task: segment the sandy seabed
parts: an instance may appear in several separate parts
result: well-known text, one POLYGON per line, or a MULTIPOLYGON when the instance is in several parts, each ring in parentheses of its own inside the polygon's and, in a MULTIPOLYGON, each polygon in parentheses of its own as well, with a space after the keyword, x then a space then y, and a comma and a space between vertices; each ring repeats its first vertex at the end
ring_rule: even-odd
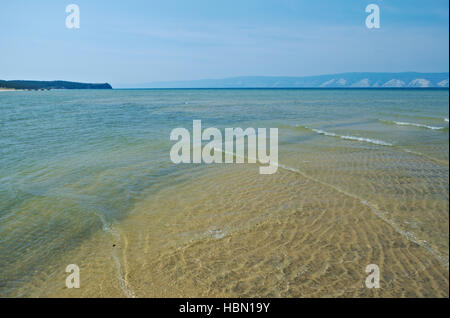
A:
MULTIPOLYGON (((65 288, 63 274, 56 281, 44 276, 36 285, 49 284, 43 296, 40 288, 40 296, 86 297, 448 297, 448 265, 446 256, 417 240, 381 212, 383 205, 374 204, 326 182, 319 174, 313 176, 281 168, 274 177, 259 175, 256 165, 235 165, 231 167, 211 168, 209 173, 190 182, 178 183, 139 203, 128 218, 94 237, 70 257, 79 263, 82 274, 82 287, 78 290, 65 288), (369 289, 365 287, 366 267, 371 263, 380 267, 380 289, 369 289)), ((448 227, 448 215, 434 221, 448 227)), ((395 207, 399 202, 386 202, 386 206, 395 207)))

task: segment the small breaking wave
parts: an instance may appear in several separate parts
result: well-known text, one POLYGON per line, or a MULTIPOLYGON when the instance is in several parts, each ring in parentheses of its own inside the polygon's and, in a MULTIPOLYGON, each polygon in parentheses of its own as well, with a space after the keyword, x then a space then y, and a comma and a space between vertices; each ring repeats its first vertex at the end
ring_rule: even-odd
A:
POLYGON ((448 118, 444 118, 444 121, 448 123, 449 121, 449 119, 448 118))
POLYGON ((366 138, 347 135, 340 135, 318 129, 310 128, 310 130, 322 135, 333 137, 336 137, 341 139, 348 140, 364 142, 370 143, 378 145, 389 146, 393 146, 393 144, 383 141, 375 139, 366 138))
POLYGON ((423 128, 434 130, 438 130, 446 128, 444 127, 430 126, 428 125, 416 123, 403 122, 393 121, 394 124, 401 126, 411 126, 423 128))
MULTIPOLYGON (((135 296, 134 292, 130 287, 128 282, 126 278, 126 271, 125 274, 125 278, 122 274, 123 270, 122 269, 121 261, 116 254, 116 250, 114 248, 111 255, 116 264, 118 284, 124 295, 128 298, 134 298, 135 296)), ((111 225, 107 223, 103 216, 99 215, 100 219, 102 223, 102 227, 103 231, 111 234, 118 242, 122 239, 120 233, 115 230, 111 225)))

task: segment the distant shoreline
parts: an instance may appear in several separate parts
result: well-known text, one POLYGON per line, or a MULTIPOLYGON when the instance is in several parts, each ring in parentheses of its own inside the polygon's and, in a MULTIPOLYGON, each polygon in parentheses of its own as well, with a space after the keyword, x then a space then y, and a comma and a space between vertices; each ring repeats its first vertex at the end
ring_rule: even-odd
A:
POLYGON ((151 87, 147 88, 113 88, 113 90, 449 90, 449 87, 198 87, 176 87, 156 88, 151 87))
POLYGON ((22 89, 6 88, 0 88, 0 92, 16 91, 23 91, 22 89))
MULTIPOLYGON (((369 90, 377 91, 375 90, 416 91, 448 91, 449 87, 164 87, 160 88, 150 87, 144 88, 112 88, 108 90, 123 91, 144 91, 151 90, 155 91, 168 90, 236 90, 355 90, 360 91, 369 90)), ((79 90, 100 90, 95 88, 47 88, 25 89, 10 88, 0 87, 0 92, 15 92, 36 91, 59 91, 66 90, 70 91, 79 90)))
POLYGON ((112 86, 108 83, 85 83, 65 81, 43 81, 21 80, 12 80, 10 81, 0 80, 0 89, 10 89, 33 90, 39 90, 62 89, 112 89, 112 86))
POLYGON ((403 72, 352 72, 347 73, 328 74, 312 76, 243 76, 223 78, 190 80, 178 80, 126 83, 117 84, 116 87, 127 88, 235 88, 412 88, 449 87, 449 72, 437 73, 403 72))

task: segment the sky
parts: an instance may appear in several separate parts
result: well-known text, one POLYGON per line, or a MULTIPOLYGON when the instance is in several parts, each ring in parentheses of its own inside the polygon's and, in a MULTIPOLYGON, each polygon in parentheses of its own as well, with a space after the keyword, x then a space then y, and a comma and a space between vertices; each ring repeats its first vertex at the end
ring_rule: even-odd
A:
POLYGON ((144 0, 111 1, 101 0, 3 0, 0 9, 0 79, 61 80, 88 82, 109 82, 115 87, 169 80, 189 80, 243 76, 303 76, 350 72, 449 72, 449 5, 447 0, 371 0, 367 1, 355 0, 338 1, 334 0, 163 0, 158 1, 144 0), (80 29, 66 28, 66 6, 73 3, 80 7, 80 29), (366 6, 373 3, 380 7, 380 29, 366 28, 366 6))

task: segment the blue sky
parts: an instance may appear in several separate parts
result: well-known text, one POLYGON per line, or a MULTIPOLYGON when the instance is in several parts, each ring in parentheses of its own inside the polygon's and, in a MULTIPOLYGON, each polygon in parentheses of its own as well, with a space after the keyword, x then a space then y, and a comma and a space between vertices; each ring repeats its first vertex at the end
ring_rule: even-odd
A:
POLYGON ((182 80, 260 75, 269 76, 302 76, 346 72, 396 72, 407 71, 430 72, 449 72, 449 7, 447 0, 382 0, 376 1, 296 0, 186 0, 182 1, 168 0, 161 1, 137 0, 117 1, 95 0, 50 0, 46 1, 4 0, 0 12, 0 79, 69 80, 91 82, 108 82, 115 86, 171 80, 182 80), (381 12, 381 29, 367 29, 365 25, 366 16, 365 7, 371 3, 379 4, 381 12), (67 29, 65 7, 72 3, 80 5, 81 29, 67 29))

